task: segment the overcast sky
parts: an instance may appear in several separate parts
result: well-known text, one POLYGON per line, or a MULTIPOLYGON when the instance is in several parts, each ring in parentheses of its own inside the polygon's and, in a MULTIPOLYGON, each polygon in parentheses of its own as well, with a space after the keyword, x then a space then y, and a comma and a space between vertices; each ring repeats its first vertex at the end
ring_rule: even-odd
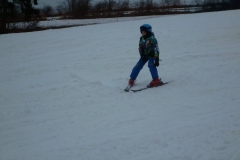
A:
POLYGON ((49 5, 53 7, 56 7, 59 1, 62 1, 60 0, 38 0, 38 4, 37 7, 41 7, 45 5, 49 5))
MULTIPOLYGON (((59 3, 60 2, 64 1, 62 0, 38 0, 38 5, 35 7, 39 8, 43 7, 45 5, 49 5, 55 8, 59 3)), ((185 1, 185 3, 191 3, 193 0, 181 0, 182 3, 185 1)), ((96 2, 100 0, 92 0, 92 2, 96 2)), ((130 0, 130 2, 133 2, 138 0, 130 0)), ((156 2, 160 2, 162 0, 155 0, 156 2)))

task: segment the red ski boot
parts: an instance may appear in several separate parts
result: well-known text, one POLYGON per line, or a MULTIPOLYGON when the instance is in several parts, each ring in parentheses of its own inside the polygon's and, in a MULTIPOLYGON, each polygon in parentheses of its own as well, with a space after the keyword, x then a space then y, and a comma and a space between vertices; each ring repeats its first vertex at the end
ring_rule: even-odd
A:
POLYGON ((162 79, 156 78, 154 78, 147 87, 150 88, 162 85, 164 83, 160 80, 162 79))
POLYGON ((133 86, 135 81, 133 79, 129 79, 129 85, 133 86))

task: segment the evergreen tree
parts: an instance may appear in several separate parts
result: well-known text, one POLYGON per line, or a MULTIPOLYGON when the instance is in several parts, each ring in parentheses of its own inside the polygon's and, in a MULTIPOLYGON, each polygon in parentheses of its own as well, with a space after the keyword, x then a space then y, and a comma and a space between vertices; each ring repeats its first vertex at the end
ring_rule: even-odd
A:
POLYGON ((14 2, 17 4, 19 4, 21 9, 22 14, 23 14, 26 21, 30 21, 31 17, 33 16, 37 16, 41 13, 40 12, 39 10, 34 8, 33 5, 33 4, 36 5, 38 4, 37 0, 15 0, 14 2))
POLYGON ((34 14, 34 16, 38 16, 40 13, 40 11, 39 10, 34 8, 33 5, 33 4, 36 5, 38 4, 37 0, 13 0, 12 2, 8 2, 8 0, 0 0, 0 34, 8 32, 7 31, 7 24, 8 24, 10 19, 16 17, 16 10, 17 6, 20 6, 20 11, 24 17, 24 18, 26 21, 30 21, 31 18, 34 14))

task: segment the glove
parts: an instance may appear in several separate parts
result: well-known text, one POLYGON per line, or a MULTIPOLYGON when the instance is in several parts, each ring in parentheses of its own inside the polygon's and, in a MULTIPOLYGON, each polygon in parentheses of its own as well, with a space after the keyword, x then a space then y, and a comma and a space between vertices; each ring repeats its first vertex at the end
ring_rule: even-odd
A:
POLYGON ((157 57, 155 57, 154 62, 154 66, 158 67, 159 65, 159 58, 157 57))

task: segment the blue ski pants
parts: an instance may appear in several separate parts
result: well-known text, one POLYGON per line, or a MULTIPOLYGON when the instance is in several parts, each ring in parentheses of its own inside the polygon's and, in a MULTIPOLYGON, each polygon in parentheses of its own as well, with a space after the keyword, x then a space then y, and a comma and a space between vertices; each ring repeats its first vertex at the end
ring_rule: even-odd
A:
POLYGON ((131 79, 135 80, 143 67, 146 63, 148 60, 148 65, 152 78, 152 79, 157 78, 159 78, 158 73, 156 66, 154 66, 154 58, 150 58, 146 61, 143 61, 141 57, 135 66, 132 70, 131 75, 130 74, 131 79))

